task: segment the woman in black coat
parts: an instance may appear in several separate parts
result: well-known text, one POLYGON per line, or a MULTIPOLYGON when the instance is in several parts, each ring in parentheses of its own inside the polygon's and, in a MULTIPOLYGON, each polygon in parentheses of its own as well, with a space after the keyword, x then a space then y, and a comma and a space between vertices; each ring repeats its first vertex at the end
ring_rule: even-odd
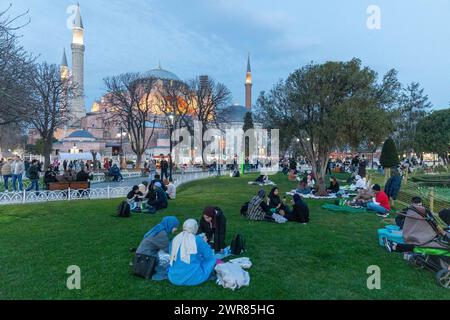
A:
POLYGON ((223 250, 226 246, 225 240, 226 232, 226 218, 220 208, 211 206, 205 208, 202 216, 199 222, 199 226, 197 234, 205 234, 208 244, 217 252, 223 252, 223 250))
POLYGON ((307 224, 309 221, 309 209, 306 203, 304 202, 299 194, 294 194, 293 199, 294 205, 291 213, 285 215, 285 218, 289 220, 290 221, 298 222, 303 224, 307 224))
POLYGON ((279 194, 279 189, 278 187, 274 187, 269 194, 269 207, 272 209, 276 209, 276 213, 284 215, 285 214, 291 212, 290 208, 286 205, 280 197, 279 194))

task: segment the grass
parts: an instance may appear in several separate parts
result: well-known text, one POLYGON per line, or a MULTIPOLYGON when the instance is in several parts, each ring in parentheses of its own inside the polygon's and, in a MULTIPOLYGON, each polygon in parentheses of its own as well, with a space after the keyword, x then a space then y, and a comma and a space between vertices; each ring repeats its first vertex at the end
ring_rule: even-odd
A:
MULTIPOLYGON (((176 201, 170 202, 170 208, 156 215, 137 215, 128 219, 112 218, 119 201, 79 201, 0 207, 0 299, 282 299, 448 299, 448 290, 441 288, 435 283, 433 274, 429 271, 416 269, 406 263, 399 254, 388 253, 377 244, 377 230, 387 222, 369 213, 358 214, 332 213, 319 208, 325 201, 309 201, 311 212, 311 223, 307 226, 294 223, 281 225, 262 222, 250 222, 240 217, 239 210, 241 205, 257 192, 258 187, 246 184, 256 175, 247 175, 241 178, 224 177, 194 182, 180 188, 176 201), (132 258, 128 248, 137 246, 144 233, 165 215, 176 215, 181 220, 191 217, 198 218, 203 207, 213 204, 221 207, 228 218, 227 235, 228 242, 237 231, 245 235, 247 242, 247 251, 244 255, 251 258, 253 266, 250 270, 251 282, 249 287, 242 288, 234 292, 210 282, 196 287, 175 287, 167 281, 160 282, 148 281, 131 276, 128 264, 132 258), (81 290, 67 290, 66 285, 66 268, 74 264, 81 268, 81 290), (378 265, 381 269, 381 290, 368 290, 366 284, 368 276, 366 272, 369 265, 378 265)), ((295 182, 288 182, 286 176, 280 175, 272 178, 285 192, 295 188, 295 182)))

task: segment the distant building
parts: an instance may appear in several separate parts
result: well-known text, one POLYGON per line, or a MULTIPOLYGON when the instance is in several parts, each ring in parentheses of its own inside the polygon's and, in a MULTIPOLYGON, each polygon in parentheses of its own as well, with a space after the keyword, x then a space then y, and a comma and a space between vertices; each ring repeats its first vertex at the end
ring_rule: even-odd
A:
MULTIPOLYGON (((84 43, 84 36, 85 28, 78 5, 75 17, 72 33, 71 51, 72 55, 72 68, 69 67, 66 51, 64 50, 60 69, 61 77, 71 77, 76 86, 77 90, 73 99, 70 103, 70 120, 65 128, 56 130, 55 137, 58 141, 53 146, 53 155, 60 153, 97 152, 104 158, 108 158, 119 155, 121 148, 126 158, 134 158, 125 129, 111 123, 108 119, 113 109, 109 104, 107 94, 91 105, 91 111, 86 112, 84 96, 84 57, 86 49, 84 43)), ((244 118, 247 111, 251 111, 252 103, 252 79, 250 63, 250 56, 248 56, 245 83, 245 106, 235 104, 224 109, 220 128, 243 128, 244 118)), ((153 130, 145 155, 145 159, 157 157, 161 154, 167 155, 169 151, 169 133, 164 116, 156 114, 156 123, 148 123, 148 137, 153 130)), ((158 67, 143 73, 143 78, 150 78, 157 79, 157 86, 172 81, 182 82, 176 74, 162 68, 160 63, 158 67)), ((34 145, 39 137, 37 130, 30 130, 28 142, 34 145)), ((201 86, 206 86, 208 82, 208 76, 200 75, 199 79, 201 86)), ((191 155, 195 155, 195 150, 192 150, 191 155)))

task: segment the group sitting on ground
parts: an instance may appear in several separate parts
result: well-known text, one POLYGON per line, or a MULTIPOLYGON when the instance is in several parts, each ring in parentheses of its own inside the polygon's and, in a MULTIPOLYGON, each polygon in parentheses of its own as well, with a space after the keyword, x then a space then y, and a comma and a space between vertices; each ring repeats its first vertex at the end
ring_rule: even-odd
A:
POLYGON ((145 181, 139 185, 133 186, 131 191, 127 194, 127 200, 131 208, 132 213, 133 212, 156 213, 156 211, 167 208, 168 206, 168 197, 167 193, 163 189, 161 182, 157 182, 151 183, 149 187, 147 182, 145 181))
POLYGON ((288 221, 293 221, 305 224, 309 222, 309 209, 307 205, 303 200, 299 194, 295 194, 292 202, 293 206, 291 209, 286 203, 286 198, 281 199, 279 195, 279 187, 274 187, 269 194, 268 201, 266 201, 266 195, 263 189, 259 190, 257 195, 256 195, 246 204, 244 206, 241 212, 250 220, 259 221, 265 221, 274 222, 275 220, 274 215, 280 215, 288 221))
POLYGON ((170 257, 170 261, 167 273, 167 278, 172 284, 182 286, 193 286, 201 284, 211 278, 217 261, 214 253, 223 253, 226 246, 226 220, 225 216, 219 207, 209 206, 204 209, 201 217, 198 222, 194 219, 189 219, 184 222, 183 226, 183 230, 170 241, 170 235, 175 234, 180 223, 176 217, 172 216, 164 217, 161 222, 146 233, 143 238, 137 249, 132 249, 136 254, 157 257, 160 251, 167 253, 170 257))

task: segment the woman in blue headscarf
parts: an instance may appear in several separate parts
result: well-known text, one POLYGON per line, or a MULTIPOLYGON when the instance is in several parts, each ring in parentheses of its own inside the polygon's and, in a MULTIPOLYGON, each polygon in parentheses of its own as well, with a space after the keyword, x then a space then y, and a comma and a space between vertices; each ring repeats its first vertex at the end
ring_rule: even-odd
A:
POLYGON ((156 256, 159 250, 167 252, 169 251, 169 235, 175 233, 179 224, 179 222, 177 218, 173 216, 168 216, 163 218, 161 222, 154 227, 145 234, 144 237, 136 251, 137 254, 144 254, 150 256, 156 256))
POLYGON ((298 222, 303 224, 307 224, 309 221, 309 209, 307 204, 303 201, 302 197, 298 194, 294 194, 293 199, 293 205, 292 212, 288 213, 284 217, 290 221, 293 221, 298 222))

